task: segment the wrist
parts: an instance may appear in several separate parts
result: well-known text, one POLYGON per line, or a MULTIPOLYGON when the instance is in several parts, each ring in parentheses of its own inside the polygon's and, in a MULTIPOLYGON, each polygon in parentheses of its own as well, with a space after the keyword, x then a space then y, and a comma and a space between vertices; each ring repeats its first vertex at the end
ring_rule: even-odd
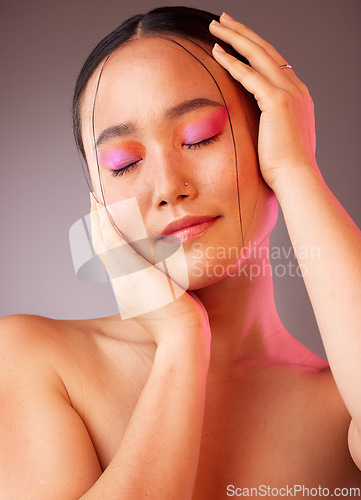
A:
POLYGON ((271 187, 275 194, 282 208, 283 201, 288 199, 293 196, 293 193, 301 193, 303 189, 308 194, 315 186, 319 186, 324 183, 322 176, 316 163, 313 165, 308 164, 291 166, 285 170, 285 172, 276 179, 271 187))
POLYGON ((196 366, 208 370, 210 359, 210 343, 205 337, 202 332, 193 331, 188 333, 184 331, 171 331, 168 335, 163 337, 157 348, 157 352, 156 356, 160 359, 164 359, 176 364, 181 363, 184 368, 187 366, 196 366))

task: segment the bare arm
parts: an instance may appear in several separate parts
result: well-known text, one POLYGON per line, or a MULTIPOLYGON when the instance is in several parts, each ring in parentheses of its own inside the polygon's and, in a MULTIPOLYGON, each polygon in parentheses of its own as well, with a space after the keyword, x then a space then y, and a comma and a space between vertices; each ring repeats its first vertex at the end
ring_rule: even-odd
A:
POLYGON ((102 473, 93 446, 83 422, 71 406, 61 380, 49 362, 51 355, 45 331, 39 331, 39 321, 34 325, 31 318, 16 316, 2 319, 0 327, 1 360, 0 369, 0 386, 2 405, 0 416, 0 498, 76 499, 81 497, 85 499, 184 498, 191 498, 197 469, 203 419, 204 401, 209 355, 209 347, 203 342, 195 341, 196 335, 183 335, 173 339, 172 345, 164 343, 158 347, 151 373, 138 402, 120 446, 108 468, 102 473))
POLYGON ((356 429, 361 429, 361 405, 360 392, 361 370, 361 238, 360 231, 330 191, 319 175, 306 169, 296 169, 288 179, 278 185, 277 196, 283 211, 288 230, 304 279, 323 341, 332 372, 343 399, 353 420, 350 429, 349 440, 350 450, 357 465, 361 468, 361 440, 356 429))
POLYGON ((361 238, 359 230, 325 184, 316 164, 313 103, 306 87, 275 48, 247 27, 222 15, 220 24, 212 23, 209 28, 215 35, 227 42, 248 59, 252 66, 247 66, 227 53, 214 49, 213 54, 216 60, 254 95, 261 111, 258 142, 258 152, 262 176, 276 194, 283 211, 288 230, 299 262, 304 271, 304 278, 335 380, 352 419, 349 436, 350 451, 357 465, 361 469, 361 400, 360 396, 361 360, 361 238))
MULTIPOLYGON (((117 299, 125 304, 127 313, 136 318, 158 345, 151 371, 119 447, 107 469, 102 473, 93 445, 83 422, 72 406, 66 389, 59 374, 68 369, 57 370, 54 355, 62 345, 59 333, 49 332, 49 324, 44 320, 35 320, 23 316, 4 318, 0 325, 0 393, 6 411, 0 412, 0 496, 5 498, 68 499, 100 499, 119 500, 150 498, 188 499, 192 496, 197 469, 202 429, 210 349, 210 333, 207 313, 201 304, 172 281, 172 286, 178 298, 162 306, 162 300, 153 301, 168 290, 171 279, 154 267, 150 267, 146 277, 133 273, 124 281, 116 266, 124 264, 107 251, 125 242, 116 234, 104 212, 92 209, 92 229, 97 248, 106 255, 107 264, 111 263, 114 274, 112 283, 117 299), (152 299, 151 308, 145 301, 152 299)), ((127 245, 128 258, 142 264, 142 257, 127 245)))
POLYGON ((206 382, 209 356, 203 348, 199 349, 193 345, 194 341, 183 338, 179 343, 174 343, 171 348, 160 346, 157 351, 152 371, 127 428, 121 444, 112 462, 96 483, 82 498, 87 499, 114 499, 153 498, 186 499, 192 496, 197 469, 203 420, 206 382))
MULTIPOLYGON (((97 249, 107 256, 107 264, 111 263, 114 274, 112 284, 117 299, 125 304, 127 313, 136 318, 158 345, 150 374, 136 406, 118 450, 106 470, 102 473, 93 445, 83 422, 72 407, 66 390, 52 360, 54 354, 61 345, 60 334, 49 333, 46 323, 40 325, 23 316, 4 318, 0 325, 0 392, 8 410, 0 414, 0 452, 2 456, 0 484, 0 495, 5 498, 72 499, 132 500, 136 498, 153 498, 186 499, 192 496, 197 469, 202 429, 210 349, 210 333, 207 313, 201 304, 173 282, 178 298, 160 307, 161 299, 148 308, 147 300, 157 298, 169 287, 169 279, 158 269, 150 267, 146 277, 133 273, 126 279, 118 279, 117 266, 124 264, 106 251, 125 243, 114 231, 104 211, 93 210, 92 217, 92 230, 97 249)), ((128 259, 141 263, 142 257, 127 245, 128 259)))

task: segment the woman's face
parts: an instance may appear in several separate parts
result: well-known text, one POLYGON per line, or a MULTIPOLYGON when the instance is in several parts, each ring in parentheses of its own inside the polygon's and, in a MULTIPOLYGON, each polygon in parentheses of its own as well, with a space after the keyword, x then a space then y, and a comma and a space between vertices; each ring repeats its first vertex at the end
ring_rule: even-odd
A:
POLYGON ((136 40, 121 48, 111 56, 104 68, 96 91, 100 67, 89 81, 82 101, 82 134, 88 163, 97 199, 106 203, 115 223, 130 242, 147 236, 158 235, 153 238, 154 246, 167 243, 172 237, 163 235, 170 232, 181 241, 188 269, 190 290, 200 288, 227 277, 239 249, 251 242, 261 242, 273 228, 277 212, 274 195, 261 180, 250 125, 257 134, 257 114, 243 93, 241 102, 238 90, 230 76, 208 55, 189 41, 177 39, 209 69, 219 85, 228 107, 234 132, 238 166, 238 177, 230 124, 221 94, 212 78, 202 64, 174 42, 162 38, 150 37, 136 40), (92 119, 95 92, 94 131, 92 119), (243 107, 247 109, 249 125, 243 107), (240 208, 237 193, 237 182, 239 191, 240 208), (241 213, 242 229, 240 223, 239 208, 241 213), (94 150, 94 136, 97 145, 94 150))

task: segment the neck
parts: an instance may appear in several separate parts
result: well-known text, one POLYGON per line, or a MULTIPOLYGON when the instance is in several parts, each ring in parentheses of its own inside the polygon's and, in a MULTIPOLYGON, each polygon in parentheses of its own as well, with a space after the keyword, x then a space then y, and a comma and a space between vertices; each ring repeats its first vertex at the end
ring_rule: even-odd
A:
MULTIPOLYGON (((211 370, 218 379, 230 374, 233 369, 237 370, 244 364, 239 361, 247 361, 253 363, 261 363, 266 362, 276 353, 284 351, 282 341, 286 341, 285 330, 278 316, 275 306, 273 292, 273 286, 268 251, 257 257, 253 256, 248 258, 243 271, 235 273, 236 277, 229 276, 207 287, 193 291, 201 301, 206 309, 209 317, 212 337, 211 344, 211 370)), ((119 338, 120 330, 122 340, 128 340, 134 342, 143 342, 152 338, 136 321, 131 320, 131 327, 119 330, 119 324, 120 318, 118 314, 101 320, 103 325, 105 319, 106 333, 108 337, 119 338)), ((264 245, 265 250, 269 248, 264 245)))
POLYGON ((275 307, 269 255, 263 255, 257 258, 249 258, 242 273, 237 272, 237 277, 228 277, 205 288, 199 289, 194 292, 202 302, 208 312, 212 334, 211 356, 211 364, 213 369, 218 372, 233 366, 238 366, 241 359, 245 359, 253 361, 265 360, 271 351, 280 331, 284 330, 275 307))

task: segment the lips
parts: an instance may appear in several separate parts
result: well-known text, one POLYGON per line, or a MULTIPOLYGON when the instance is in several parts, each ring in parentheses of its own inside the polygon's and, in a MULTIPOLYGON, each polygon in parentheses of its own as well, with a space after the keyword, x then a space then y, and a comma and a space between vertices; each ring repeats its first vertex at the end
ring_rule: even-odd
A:
POLYGON ((177 239, 184 243, 188 242, 198 237, 206 232, 215 222, 219 216, 210 216, 186 216, 173 221, 166 226, 160 235, 165 242, 173 242, 177 239))

